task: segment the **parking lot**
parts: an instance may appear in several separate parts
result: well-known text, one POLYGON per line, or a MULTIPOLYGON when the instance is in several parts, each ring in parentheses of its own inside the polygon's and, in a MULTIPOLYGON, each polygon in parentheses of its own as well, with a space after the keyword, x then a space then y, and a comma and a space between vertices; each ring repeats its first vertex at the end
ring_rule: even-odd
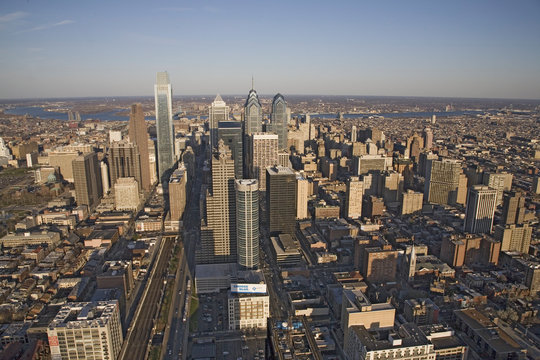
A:
POLYGON ((209 332, 227 330, 228 328, 228 318, 227 295, 225 292, 217 294, 199 294, 199 301, 198 324, 198 332, 209 332))

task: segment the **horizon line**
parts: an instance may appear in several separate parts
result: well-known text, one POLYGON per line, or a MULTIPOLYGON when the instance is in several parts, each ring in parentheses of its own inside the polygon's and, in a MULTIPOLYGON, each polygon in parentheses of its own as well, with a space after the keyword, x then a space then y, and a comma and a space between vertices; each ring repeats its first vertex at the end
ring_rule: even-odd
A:
MULTIPOLYGON (((310 94, 292 93, 284 96, 310 96, 315 97, 319 96, 342 97, 389 98, 412 98, 435 99, 449 99, 472 100, 508 100, 540 101, 540 98, 494 97, 481 97, 459 96, 435 96, 413 95, 360 95, 346 94, 342 95, 324 94, 310 94)), ((116 96, 106 95, 101 96, 93 95, 91 96, 71 96, 35 97, 3 98, 0 98, 0 102, 21 100, 25 101, 38 100, 87 99, 120 98, 154 98, 154 95, 114 95, 116 96)), ((209 94, 205 94, 173 95, 173 98, 192 97, 210 97, 216 95, 211 93, 209 94)), ((246 96, 246 94, 233 94, 235 93, 225 94, 219 93, 223 96, 228 97, 246 96)), ((257 94, 260 96, 266 96, 271 97, 276 94, 257 94)))

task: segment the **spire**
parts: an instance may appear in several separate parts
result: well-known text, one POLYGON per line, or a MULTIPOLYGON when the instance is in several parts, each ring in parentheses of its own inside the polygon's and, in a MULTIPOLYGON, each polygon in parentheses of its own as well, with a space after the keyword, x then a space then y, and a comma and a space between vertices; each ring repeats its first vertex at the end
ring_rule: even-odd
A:
POLYGON ((251 89, 252 90, 254 90, 254 78, 252 73, 252 79, 251 84, 252 82, 251 86, 252 84, 251 89))
POLYGON ((215 98, 214 102, 223 102, 223 100, 220 95, 221 94, 217 94, 216 98, 215 98))

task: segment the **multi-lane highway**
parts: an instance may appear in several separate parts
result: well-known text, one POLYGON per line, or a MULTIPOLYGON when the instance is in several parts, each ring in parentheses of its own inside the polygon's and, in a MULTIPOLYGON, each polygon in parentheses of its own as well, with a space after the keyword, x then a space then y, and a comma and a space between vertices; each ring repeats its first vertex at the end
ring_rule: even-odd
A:
POLYGON ((172 251, 174 247, 174 243, 175 237, 170 237, 164 236, 160 244, 154 265, 138 307, 135 313, 130 329, 129 329, 120 354, 119 359, 132 360, 144 360, 146 357, 152 329, 159 305, 163 284, 164 274, 166 273, 172 251))

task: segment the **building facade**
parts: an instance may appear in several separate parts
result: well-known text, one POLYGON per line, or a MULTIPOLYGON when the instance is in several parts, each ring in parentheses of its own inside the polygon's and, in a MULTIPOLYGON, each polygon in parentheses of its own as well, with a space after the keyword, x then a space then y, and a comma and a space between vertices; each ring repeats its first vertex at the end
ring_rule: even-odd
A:
POLYGON ((158 72, 157 75, 155 89, 155 107, 156 119, 157 141, 158 180, 162 183, 166 180, 166 172, 174 166, 175 159, 174 154, 174 131, 172 115, 172 88, 170 82, 168 72, 158 72))
POLYGON ((242 268, 251 269, 257 268, 259 264, 259 202, 258 181, 254 179, 237 180, 235 181, 236 199, 236 222, 237 244, 237 255, 238 263, 242 268))

